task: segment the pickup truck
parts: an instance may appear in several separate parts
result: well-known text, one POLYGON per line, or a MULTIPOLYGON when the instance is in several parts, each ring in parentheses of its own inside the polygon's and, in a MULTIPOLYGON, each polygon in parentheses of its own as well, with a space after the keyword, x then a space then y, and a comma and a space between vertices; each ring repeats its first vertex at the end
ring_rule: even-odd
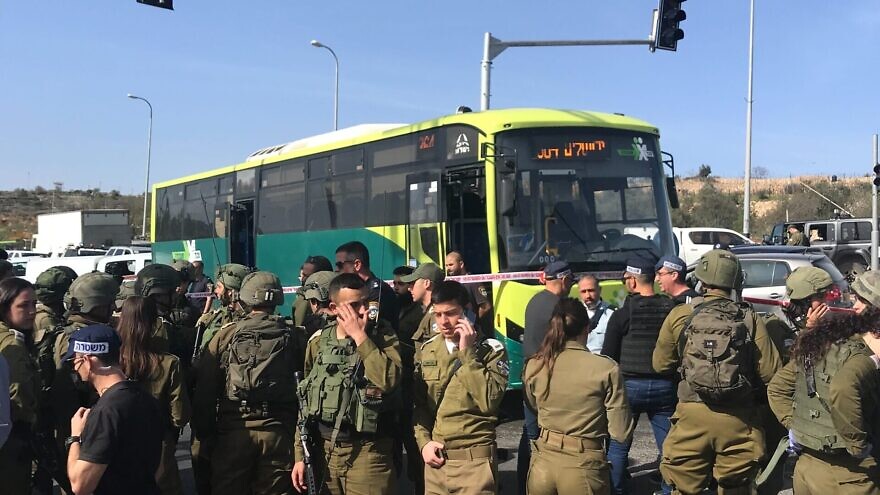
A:
POLYGON ((672 230, 678 246, 678 255, 689 265, 696 262, 701 256, 718 245, 731 246, 754 244, 751 240, 739 233, 729 229, 710 227, 676 228, 672 230))
POLYGON ((776 224, 769 235, 764 236, 764 244, 783 245, 787 240, 787 231, 790 225, 794 225, 803 232, 809 241, 811 247, 819 248, 835 265, 843 274, 850 283, 870 266, 871 232, 871 223, 870 218, 847 218, 843 219, 813 220, 785 222, 776 224))

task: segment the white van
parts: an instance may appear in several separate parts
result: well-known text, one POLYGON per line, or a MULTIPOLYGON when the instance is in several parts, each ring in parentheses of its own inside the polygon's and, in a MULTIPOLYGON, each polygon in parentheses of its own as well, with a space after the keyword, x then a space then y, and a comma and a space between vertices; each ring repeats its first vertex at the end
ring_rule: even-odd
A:
POLYGON ((729 229, 708 227, 696 227, 692 228, 672 228, 678 247, 678 256, 684 260, 689 265, 696 262, 701 256, 718 245, 735 246, 755 243, 738 232, 729 229))

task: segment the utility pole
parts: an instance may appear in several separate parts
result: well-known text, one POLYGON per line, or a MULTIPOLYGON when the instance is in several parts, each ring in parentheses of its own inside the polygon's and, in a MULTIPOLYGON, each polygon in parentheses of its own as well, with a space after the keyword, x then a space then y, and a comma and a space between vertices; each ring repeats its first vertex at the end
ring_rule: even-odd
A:
POLYGON ((754 44, 754 25, 755 1, 751 0, 750 19, 749 56, 748 83, 747 108, 746 139, 746 148, 744 182, 743 217, 743 234, 748 237, 750 234, 750 203, 752 135, 752 115, 753 93, 753 66, 754 44))
POLYGON ((880 249, 878 249, 878 240, 880 240, 880 232, 878 232, 878 186, 880 186, 880 160, 878 160, 878 153, 880 153, 878 149, 878 135, 874 133, 872 141, 872 167, 875 174, 872 184, 872 212, 871 223, 872 227, 871 238, 871 270, 878 270, 878 256, 880 256, 880 249))

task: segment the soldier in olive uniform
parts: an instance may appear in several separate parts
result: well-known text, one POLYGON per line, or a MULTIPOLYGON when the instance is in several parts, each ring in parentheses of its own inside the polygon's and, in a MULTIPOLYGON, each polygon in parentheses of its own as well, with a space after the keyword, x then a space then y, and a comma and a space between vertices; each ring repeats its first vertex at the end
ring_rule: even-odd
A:
POLYGON ((48 269, 39 275, 34 285, 37 299, 36 316, 34 323, 34 345, 32 355, 37 364, 42 386, 39 402, 40 410, 35 428, 35 453, 38 458, 37 469, 33 477, 35 492, 52 494, 52 479, 56 477, 63 488, 67 490, 63 453, 55 439, 55 421, 53 416, 50 392, 56 368, 53 353, 55 340, 60 327, 64 324, 64 297, 77 274, 67 266, 57 266, 48 269))
POLYGON ((4 445, 0 449, 0 481, 3 487, 2 491, 11 495, 31 495, 31 466, 32 454, 30 443, 32 436, 32 428, 37 419, 38 395, 40 391, 40 381, 35 364, 28 350, 30 343, 36 309, 36 298, 32 285, 23 279, 11 278, 0 281, 0 352, 9 365, 9 390, 2 393, 9 393, 12 430, 4 445))
POLYGON ((323 271, 334 271, 330 262, 325 256, 308 256, 301 266, 299 279, 301 286, 297 292, 291 311, 291 316, 295 326, 304 326, 306 317, 311 313, 307 299, 304 294, 307 280, 312 274, 323 271))
POLYGON ((432 309, 432 295, 437 285, 445 280, 445 271, 435 264, 429 262, 421 265, 411 274, 400 278, 401 282, 413 284, 410 290, 415 304, 420 304, 424 309, 424 314, 416 330, 412 336, 412 345, 416 348, 436 335, 437 326, 432 309))
POLYGON ((159 315, 153 337, 155 352, 168 352, 178 357, 185 371, 189 369, 193 352, 196 328, 182 325, 179 321, 172 321, 181 281, 180 273, 169 265, 159 264, 150 264, 139 271, 135 283, 135 294, 153 299, 157 307, 159 315))
POLYGON ((495 430, 500 406, 508 381, 509 366, 505 349, 497 340, 484 338, 465 316, 465 309, 471 300, 468 290, 459 282, 446 281, 435 284, 432 296, 432 314, 437 324, 438 334, 426 341, 417 351, 414 393, 415 410, 413 416, 416 437, 425 465, 425 494, 453 493, 466 494, 498 493, 495 430))
POLYGON ((72 282, 77 278, 76 272, 65 266, 56 266, 48 269, 39 275, 34 286, 38 303, 36 310, 36 316, 34 324, 34 342, 39 344, 43 337, 44 333, 64 323, 64 311, 63 299, 72 282))
MULTIPOLYGON (((198 376, 199 360, 219 330, 226 325, 243 319, 247 313, 242 309, 239 299, 239 293, 243 279, 253 270, 241 264, 229 263, 218 267, 215 273, 215 280, 214 293, 219 302, 219 307, 202 315, 197 324, 197 328, 202 334, 197 337, 199 341, 196 351, 193 356, 193 366, 195 370, 191 375, 191 389, 198 389, 198 376)), ((211 493, 211 459, 215 442, 215 435, 208 436, 199 431, 193 431, 191 439, 191 452, 196 489, 199 495, 207 495, 211 493)))
POLYGON ((524 373, 524 391, 528 404, 536 414, 541 430, 540 436, 534 442, 527 484, 529 493, 539 495, 586 493, 609 493, 611 482, 605 446, 610 438, 622 444, 630 444, 634 427, 626 396, 623 375, 614 360, 603 355, 591 353, 585 345, 590 328, 590 319, 584 306, 574 299, 565 298, 558 302, 551 316, 547 335, 538 351, 527 361, 524 373))
POLYGON ((790 246, 808 246, 809 243, 806 237, 800 230, 796 225, 789 225, 788 230, 789 236, 786 244, 790 246))
MULTIPOLYGON (((817 267, 810 266, 797 268, 786 278, 786 304, 783 309, 787 322, 774 315, 765 317, 765 325, 769 336, 780 355, 783 365, 789 362, 790 351, 799 331, 815 328, 828 312, 828 307, 825 303, 826 294, 833 285, 833 281, 827 272, 817 267)), ((762 495, 776 494, 784 488, 784 471, 787 455, 785 450, 776 457, 774 466, 769 465, 773 460, 773 454, 782 439, 788 437, 788 430, 779 422, 768 404, 766 394, 764 390, 756 396, 765 434, 765 444, 767 453, 760 463, 764 481, 758 488, 758 493, 762 495)))
POLYGON ((169 319, 172 323, 181 327, 187 327, 194 328, 202 312, 195 309, 189 302, 187 296, 187 290, 193 278, 193 268, 190 262, 183 260, 176 260, 171 266, 179 273, 179 284, 176 291, 173 304, 173 308, 169 313, 169 319))
POLYGON ((778 418, 789 430, 790 444, 800 451, 793 478, 793 490, 799 495, 824 494, 880 494, 880 469, 878 465, 880 430, 880 360, 868 346, 880 342, 880 317, 880 272, 866 272, 851 285, 858 299, 854 307, 859 315, 846 318, 824 318, 810 331, 800 333, 792 350, 792 358, 770 383, 768 390, 770 405, 778 418))
MULTIPOLYGON (((681 368, 683 377, 678 388, 679 402, 671 419, 672 426, 664 443, 660 469, 665 481, 674 487, 674 493, 695 494, 707 487, 713 475, 718 482, 719 494, 748 494, 752 492, 759 460, 764 454, 764 436, 760 426, 760 417, 753 403, 754 390, 743 383, 768 383, 781 365, 779 355, 768 335, 763 321, 748 305, 732 302, 731 292, 742 285, 743 277, 739 260, 728 251, 716 249, 705 254, 698 262, 695 274, 705 289, 704 297, 675 307, 663 323, 653 355, 653 367, 659 373, 666 373, 681 368), (689 374, 688 364, 697 362, 697 356, 691 335, 705 335, 714 329, 732 332, 729 345, 721 350, 727 354, 735 351, 739 359, 739 366, 724 364, 725 370, 736 368, 735 385, 719 399, 710 396, 710 391, 691 385, 706 375, 689 374), (719 315, 709 328, 701 323, 710 315, 719 315)), ((706 339, 702 352, 711 355, 720 340, 706 339)))
MULTIPOLYGON (((304 404, 305 417, 301 418, 315 434, 312 438, 321 439, 312 446, 311 458, 315 460, 318 491, 326 490, 335 495, 386 494, 394 492, 392 458, 392 435, 397 427, 395 423, 395 408, 399 407, 396 393, 401 381, 401 360, 398 342, 393 329, 384 320, 369 318, 368 293, 364 280, 356 274, 343 273, 334 278, 330 285, 330 309, 337 317, 312 336, 306 352, 305 367, 306 376, 299 388, 299 395, 304 404)), ((304 451, 297 431, 295 447, 296 461, 292 476, 294 487, 302 493, 306 488, 305 479, 304 451)))
POLYGON ((327 326, 329 320, 335 317, 329 307, 330 303, 329 292, 330 284, 337 274, 331 271, 319 271, 310 275, 305 282, 302 288, 303 297, 309 306, 309 312, 302 321, 302 325, 305 329, 306 339, 327 326))
POLYGON ((200 438, 216 436, 211 462, 211 491, 212 495, 233 494, 285 494, 291 492, 291 463, 296 410, 296 391, 293 375, 295 344, 284 318, 275 314, 275 308, 283 303, 284 295, 279 278, 270 272, 258 271, 247 275, 242 282, 239 299, 250 311, 244 319, 223 326, 210 341, 198 364, 198 383, 194 398, 193 428, 200 438))

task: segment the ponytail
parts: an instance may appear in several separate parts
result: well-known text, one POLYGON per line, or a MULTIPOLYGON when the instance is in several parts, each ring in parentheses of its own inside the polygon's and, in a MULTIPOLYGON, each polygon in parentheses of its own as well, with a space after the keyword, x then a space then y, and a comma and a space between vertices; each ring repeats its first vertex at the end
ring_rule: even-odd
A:
MULTIPOLYGON (((524 383, 534 378, 542 369, 547 368, 548 380, 552 379, 553 369, 558 355, 564 350, 566 342, 575 339, 584 333, 589 327, 589 317, 583 304, 572 298, 563 298, 555 306, 550 319, 547 331, 540 347, 536 353, 526 360, 537 360, 537 366, 529 375, 522 378, 524 383)), ((549 390, 549 386, 545 391, 545 397, 549 390)), ((525 373, 525 364, 523 369, 525 373)))

